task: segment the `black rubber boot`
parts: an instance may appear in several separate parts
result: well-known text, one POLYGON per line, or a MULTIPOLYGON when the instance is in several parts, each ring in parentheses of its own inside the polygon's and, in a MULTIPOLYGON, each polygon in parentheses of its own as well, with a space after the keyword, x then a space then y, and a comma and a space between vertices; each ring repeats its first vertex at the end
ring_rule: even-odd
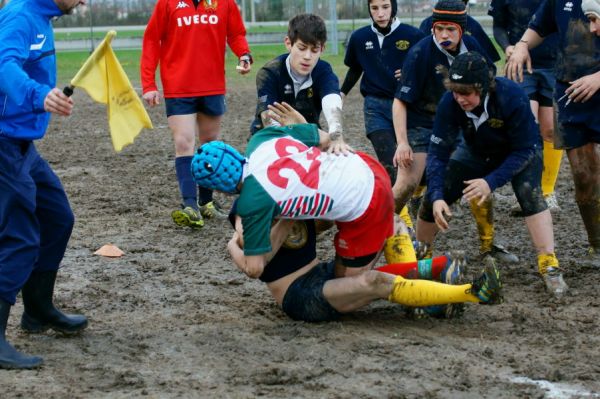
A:
POLYGON ((38 367, 43 363, 43 359, 41 357, 25 355, 19 352, 11 345, 6 340, 5 336, 11 305, 0 298, 0 368, 5 369, 29 369, 38 367))
POLYGON ((38 333, 43 332, 50 328, 64 334, 75 334, 86 328, 88 324, 87 318, 82 315, 67 315, 56 309, 53 303, 53 295, 57 271, 45 271, 43 272, 33 272, 22 289, 22 294, 24 305, 24 311, 21 321, 21 328, 27 332, 32 333, 38 333))

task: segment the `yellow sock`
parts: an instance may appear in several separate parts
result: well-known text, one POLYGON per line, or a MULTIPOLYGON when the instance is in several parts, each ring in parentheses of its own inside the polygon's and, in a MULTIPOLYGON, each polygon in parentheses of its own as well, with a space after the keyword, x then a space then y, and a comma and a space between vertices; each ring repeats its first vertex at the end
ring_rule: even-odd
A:
POLYGON ((553 268, 558 269, 559 267, 559 262, 557 258, 553 252, 549 254, 538 254, 538 270, 541 275, 545 275, 549 268, 553 268))
POLYGON ((399 216, 404 222, 408 228, 413 229, 414 225, 412 220, 409 214, 408 207, 405 205, 402 209, 399 214, 399 216))
POLYGON ((480 252, 483 253, 490 251, 492 248, 494 236, 493 207, 493 203, 491 199, 485 201, 482 205, 477 205, 478 200, 474 200, 470 201, 470 205, 471 211, 476 221, 480 242, 480 252))
POLYGON ((560 168, 563 150, 554 149, 553 143, 545 141, 543 143, 543 166, 544 166, 541 183, 543 195, 545 196, 554 192, 555 186, 560 168))
POLYGON ((402 233, 389 237, 386 241, 384 247, 384 255, 387 263, 390 264, 395 263, 416 262, 417 258, 415 252, 411 239, 408 233, 402 233))
POLYGON ((471 302, 478 303, 481 302, 477 297, 470 293, 471 288, 471 284, 457 285, 444 284, 432 281, 422 280, 412 280, 406 279, 401 276, 397 276, 394 280, 392 291, 388 297, 389 301, 401 304, 405 306, 420 307, 453 303, 471 302))

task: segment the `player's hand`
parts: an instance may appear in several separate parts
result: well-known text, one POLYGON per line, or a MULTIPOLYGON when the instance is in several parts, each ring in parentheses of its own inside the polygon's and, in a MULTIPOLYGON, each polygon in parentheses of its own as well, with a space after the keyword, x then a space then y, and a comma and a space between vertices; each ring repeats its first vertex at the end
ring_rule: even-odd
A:
POLYGON ((505 50, 505 55, 507 61, 511 56, 514 51, 514 45, 508 45, 505 50))
POLYGON ((47 95, 44 100, 44 110, 55 114, 63 116, 67 116, 71 115, 73 107, 73 100, 69 97, 64 94, 61 90, 57 88, 53 88, 47 95))
POLYGON ((505 74, 507 78, 519 82, 523 82, 523 65, 526 65, 526 68, 529 73, 532 73, 532 67, 531 60, 529 52, 528 47, 524 42, 520 45, 515 45, 512 52, 510 56, 507 60, 504 70, 505 74))
POLYGON ((452 216, 450 209, 446 202, 443 200, 436 200, 433 204, 433 213, 434 219, 436 224, 440 230, 445 231, 449 228, 449 221, 452 216))
POLYGON ((584 76, 574 81, 570 82, 571 86, 564 91, 573 102, 580 102, 582 103, 588 101, 600 88, 600 72, 596 72, 596 73, 584 76))
POLYGON ((159 105, 160 101, 160 96, 158 91, 150 91, 143 94, 142 97, 146 103, 148 105, 152 107, 159 105))
POLYGON ((414 157, 413 152, 411 146, 407 143, 399 143, 394 154, 393 163, 395 167, 409 168, 412 164, 414 157))
POLYGON ((327 153, 331 154, 342 155, 346 156, 354 150, 344 141, 344 140, 342 135, 336 132, 331 134, 335 139, 330 140, 329 144, 327 148, 327 153))
POLYGON ((478 205, 483 204, 487 198, 491 195, 491 190, 486 180, 481 178, 477 179, 469 180, 463 182, 468 186, 463 190, 463 197, 470 202, 472 200, 479 198, 478 205))
POLYGON ((249 55, 242 55, 239 59, 238 65, 236 66, 236 70, 239 74, 243 75, 248 74, 251 70, 251 60, 249 55))
POLYGON ((286 102, 280 103, 276 102, 273 104, 268 106, 269 111, 268 116, 279 123, 283 126, 294 124, 298 124, 307 123, 307 122, 303 115, 301 114, 290 105, 286 102))

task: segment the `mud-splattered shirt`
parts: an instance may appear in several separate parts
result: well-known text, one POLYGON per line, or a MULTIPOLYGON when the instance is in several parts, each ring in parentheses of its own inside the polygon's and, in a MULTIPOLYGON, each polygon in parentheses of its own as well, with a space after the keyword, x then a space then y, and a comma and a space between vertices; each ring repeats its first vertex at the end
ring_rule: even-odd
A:
MULTIPOLYGON (((424 38, 411 48, 404 63, 401 81, 397 88, 395 96, 406 104, 408 113, 407 122, 407 128, 421 127, 432 128, 437 106, 442 96, 446 91, 443 82, 444 77, 441 68, 449 68, 450 64, 449 56, 436 47, 434 36, 430 35, 424 38)), ((485 56, 485 52, 473 37, 464 35, 460 52, 475 51, 485 56)), ((486 57, 489 65, 493 65, 492 60, 486 57)))
POLYGON ((528 97, 516 83, 504 78, 496 78, 496 88, 489 93, 489 98, 485 110, 489 116, 477 129, 472 121, 456 102, 451 92, 447 92, 440 102, 436 116, 427 159, 428 193, 432 202, 443 198, 443 194, 446 166, 461 134, 467 146, 472 152, 487 158, 492 165, 499 166, 484 178, 492 191, 510 181, 527 163, 535 153, 540 140, 539 129, 531 111, 528 97))
POLYGON ((243 184, 238 204, 238 213, 242 219, 244 234, 244 254, 249 255, 258 255, 271 251, 270 236, 271 223, 275 217, 294 219, 318 219, 333 220, 342 222, 355 220, 365 212, 370 203, 374 188, 374 179, 373 171, 359 155, 354 153, 347 156, 340 156, 323 152, 319 148, 319 135, 317 126, 313 124, 306 124, 283 127, 270 127, 259 131, 250 138, 246 153, 248 161, 244 171, 243 184))
POLYGON ((373 29, 371 25, 363 27, 352 33, 347 48, 344 60, 344 65, 363 73, 360 85, 360 91, 363 96, 373 96, 393 99, 396 88, 397 81, 394 75, 395 71, 402 68, 404 61, 409 49, 423 38, 423 34, 415 28, 409 25, 400 23, 397 27, 384 37, 381 46, 378 39, 378 35, 373 29))
MULTIPOLYGON (((515 45, 521 38, 528 27, 531 18, 544 0, 492 0, 488 13, 494 20, 494 26, 498 26, 505 29, 510 44, 515 45)), ((543 43, 530 51, 530 55, 532 60, 532 65, 534 69, 549 69, 553 68, 556 61, 556 57, 558 42, 558 34, 550 34, 543 43)))
POLYGON ((288 54, 283 54, 270 61, 257 72, 256 83, 258 100, 254 120, 251 127, 251 134, 263 128, 261 113, 268 110, 268 106, 276 102, 287 102, 305 117, 308 123, 319 124, 319 120, 322 110, 322 99, 329 94, 340 94, 339 81, 332 69, 330 64, 323 60, 319 60, 311 73, 308 82, 302 85, 296 94, 294 82, 287 68, 286 61, 288 54))
POLYGON ((552 0, 546 0, 535 13, 530 23, 529 27, 537 32, 540 36, 545 37, 557 31, 559 41, 557 61, 555 69, 557 81, 568 82, 573 81, 583 76, 591 74, 600 70, 600 41, 589 31, 589 22, 581 8, 581 0, 571 0, 567 2, 552 0))
MULTIPOLYGON (((464 33, 476 39, 480 46, 484 49, 486 54, 494 63, 501 59, 500 55, 497 51, 495 46, 487 34, 479 23, 479 22, 469 15, 467 15, 467 19, 466 28, 464 33)), ((432 16, 431 16, 423 20, 419 28, 424 34, 429 35, 432 33, 432 16)))

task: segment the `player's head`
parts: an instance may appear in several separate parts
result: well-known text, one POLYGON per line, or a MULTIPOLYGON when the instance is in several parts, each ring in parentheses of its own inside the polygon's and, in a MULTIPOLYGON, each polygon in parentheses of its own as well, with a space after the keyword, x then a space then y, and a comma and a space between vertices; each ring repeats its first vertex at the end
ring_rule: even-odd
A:
POLYGON ((221 141, 213 141, 203 144, 197 151, 192 160, 192 174, 196 182, 199 186, 227 193, 234 194, 239 192, 239 186, 242 179, 243 169, 246 159, 233 147, 221 141))
POLYGON ((450 50, 455 50, 458 46, 465 30, 467 21, 467 14, 465 4, 462 0, 439 0, 434 7, 432 15, 432 30, 438 43, 444 48, 450 50))
POLYGON ((397 0, 368 0, 368 8, 369 14, 374 23, 375 28, 381 32, 385 34, 389 32, 392 23, 397 12, 397 0))
POLYGON ((590 22, 590 31, 600 37, 600 0, 582 0, 582 9, 584 13, 590 22))
POLYGON ((444 82, 446 89, 452 92, 455 99, 464 111, 470 111, 479 105, 493 86, 494 80, 493 74, 485 58, 480 54, 476 52, 467 52, 459 55, 455 58, 448 71, 448 75, 444 82))
POLYGON ((327 32, 325 23, 321 17, 313 14, 299 14, 290 20, 288 26, 288 33, 284 40, 286 47, 290 53, 290 66, 293 72, 301 76, 307 76, 312 72, 325 48, 325 44, 327 39, 327 32))

